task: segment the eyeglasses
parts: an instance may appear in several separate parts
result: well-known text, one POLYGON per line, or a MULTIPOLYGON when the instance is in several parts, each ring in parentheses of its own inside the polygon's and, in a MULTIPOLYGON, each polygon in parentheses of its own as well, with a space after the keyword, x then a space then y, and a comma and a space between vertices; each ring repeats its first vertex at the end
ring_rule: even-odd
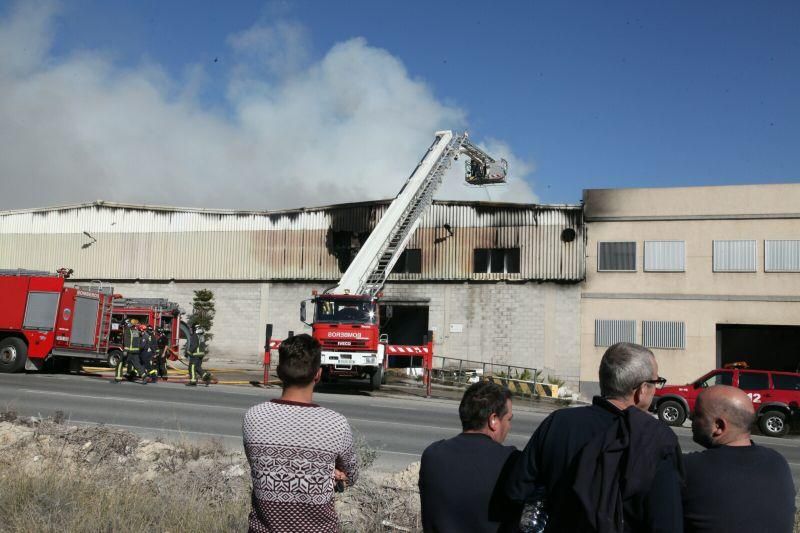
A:
POLYGON ((656 379, 643 381, 642 383, 647 383, 651 384, 657 389, 662 389, 665 385, 667 381, 666 378, 660 377, 660 376, 656 379))

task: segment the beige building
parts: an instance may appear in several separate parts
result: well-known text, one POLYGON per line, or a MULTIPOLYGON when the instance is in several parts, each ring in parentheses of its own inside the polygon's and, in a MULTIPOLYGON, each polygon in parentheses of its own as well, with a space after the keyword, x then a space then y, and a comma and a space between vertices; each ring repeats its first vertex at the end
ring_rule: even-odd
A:
POLYGON ((660 373, 672 383, 685 383, 722 364, 746 360, 751 367, 795 371, 800 363, 800 184, 674 188, 585 190, 583 197, 587 227, 586 277, 581 293, 581 393, 586 396, 596 393, 598 364, 606 347, 618 341, 635 341, 651 348, 659 361, 660 373))

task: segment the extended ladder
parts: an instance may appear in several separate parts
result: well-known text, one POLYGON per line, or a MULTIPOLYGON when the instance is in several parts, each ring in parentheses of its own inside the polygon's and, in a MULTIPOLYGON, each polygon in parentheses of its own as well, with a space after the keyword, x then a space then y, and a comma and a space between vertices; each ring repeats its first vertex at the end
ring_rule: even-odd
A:
POLYGON ((433 143, 364 244, 342 277, 337 287, 330 291, 335 294, 354 294, 376 296, 383 286, 388 276, 420 222, 423 214, 430 205, 452 160, 462 153, 467 155, 483 169, 481 177, 485 183, 504 183, 507 165, 504 160, 496 161, 469 141, 466 133, 455 136, 451 131, 438 131, 433 143))

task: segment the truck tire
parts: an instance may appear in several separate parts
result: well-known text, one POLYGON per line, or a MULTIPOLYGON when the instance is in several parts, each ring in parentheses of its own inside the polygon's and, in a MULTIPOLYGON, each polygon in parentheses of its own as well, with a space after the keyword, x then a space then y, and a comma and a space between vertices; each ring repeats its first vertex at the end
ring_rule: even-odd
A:
POLYGON ((381 387, 383 376, 383 371, 382 367, 378 367, 374 373, 370 377, 370 385, 371 390, 375 391, 380 389, 381 387))
POLYGON ((117 366, 122 357, 122 352, 118 350, 111 350, 108 354, 106 361, 109 367, 114 368, 117 366))
POLYGON ((769 410, 762 414, 759 419, 759 427, 764 435, 774 437, 783 437, 789 432, 789 425, 786 420, 786 416, 783 412, 775 410, 769 410))
POLYGON ((27 346, 23 340, 15 337, 8 337, 0 341, 0 373, 13 373, 18 372, 24 369, 27 358, 27 346))
POLYGON ((662 401, 658 406, 658 416, 661 421, 671 426, 682 426, 687 416, 686 410, 682 404, 673 400, 662 401))

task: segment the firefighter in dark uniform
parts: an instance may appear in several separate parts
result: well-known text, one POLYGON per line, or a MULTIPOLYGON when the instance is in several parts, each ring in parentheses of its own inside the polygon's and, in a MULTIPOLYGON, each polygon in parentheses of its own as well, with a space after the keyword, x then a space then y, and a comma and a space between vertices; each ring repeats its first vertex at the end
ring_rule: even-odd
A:
POLYGON ((158 331, 157 344, 156 363, 157 375, 166 381, 168 379, 166 362, 167 358, 167 352, 170 342, 170 337, 166 329, 160 328, 158 331))
POLYGON ((157 373, 154 364, 154 359, 157 349, 157 343, 153 329, 151 325, 148 325, 142 332, 142 339, 140 356, 140 360, 143 368, 149 381, 154 382, 157 380, 157 373))
POLYGON ((196 386, 199 377, 208 385, 211 380, 211 374, 202 369, 202 362, 206 352, 205 332, 201 326, 194 324, 194 330, 188 340, 186 347, 186 356, 189 361, 189 380, 186 386, 196 386))
POLYGON ((156 337, 156 333, 152 326, 147 326, 147 334, 149 338, 147 342, 150 349, 150 361, 147 362, 147 375, 152 383, 158 382, 158 372, 157 368, 158 364, 158 338, 156 337))
POLYGON ((140 332, 136 324, 132 321, 126 320, 123 330, 123 356, 121 357, 116 369, 115 382, 120 382, 125 379, 124 370, 126 366, 132 366, 135 370, 137 375, 143 379, 143 383, 146 383, 145 379, 146 376, 139 361, 139 354, 141 347, 141 339, 140 332))

